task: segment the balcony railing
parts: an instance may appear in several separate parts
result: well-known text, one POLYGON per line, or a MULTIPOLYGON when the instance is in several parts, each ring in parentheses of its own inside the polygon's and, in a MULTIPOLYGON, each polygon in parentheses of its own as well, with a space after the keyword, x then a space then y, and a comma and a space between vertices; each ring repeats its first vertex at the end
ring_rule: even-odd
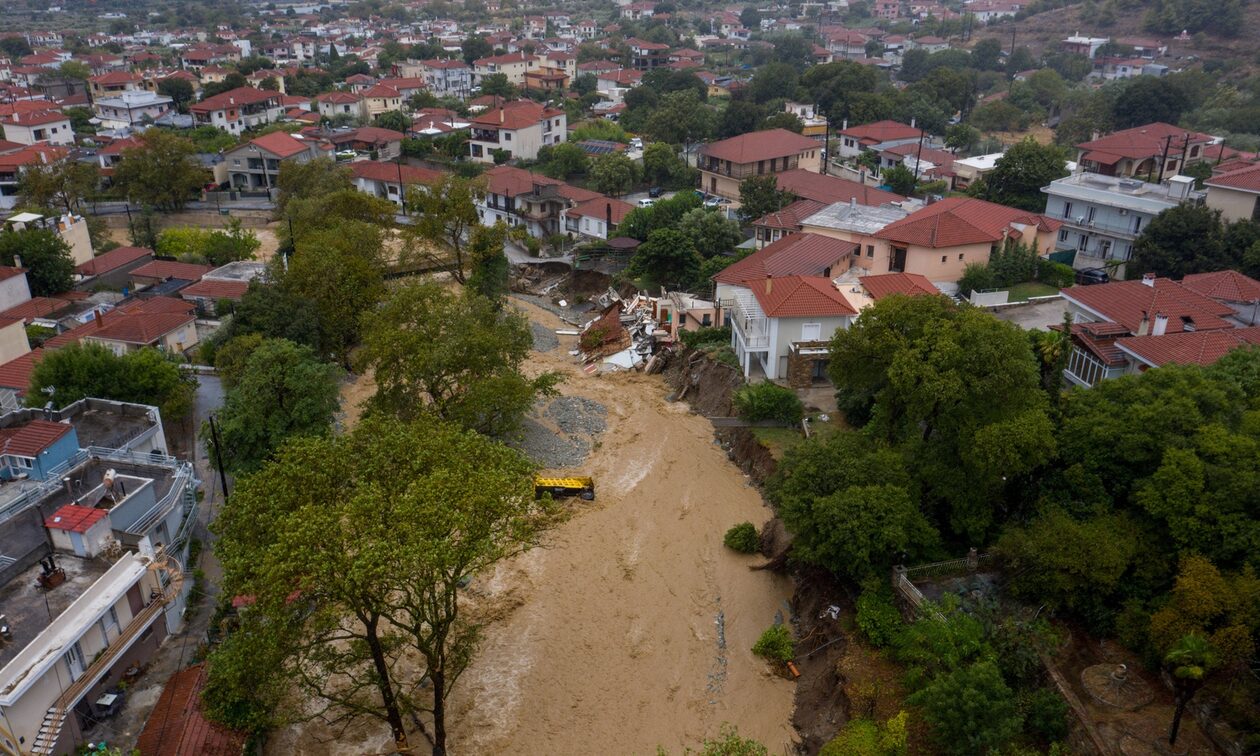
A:
POLYGON ((1087 233, 1100 233, 1128 240, 1135 240, 1140 232, 1134 232, 1131 226, 1122 227, 1097 221, 1078 221, 1074 218, 1063 218, 1064 224, 1079 231, 1087 233))
POLYGON ((496 144, 500 143, 499 132, 495 130, 474 129, 471 136, 472 140, 482 142, 488 142, 496 144))
POLYGON ((763 350, 769 347, 768 318, 746 312, 737 300, 732 311, 732 323, 739 334, 746 348, 750 350, 763 350))

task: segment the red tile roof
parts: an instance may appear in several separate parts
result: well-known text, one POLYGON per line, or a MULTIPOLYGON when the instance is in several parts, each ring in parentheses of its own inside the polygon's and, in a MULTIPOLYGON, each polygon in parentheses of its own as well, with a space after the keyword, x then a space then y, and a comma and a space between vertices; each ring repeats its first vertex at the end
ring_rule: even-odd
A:
POLYGON ((26 272, 25 268, 14 267, 10 266, 0 266, 0 281, 6 280, 26 272))
POLYGON ((1175 333, 1158 336, 1129 337, 1116 340, 1116 345, 1120 350, 1148 364, 1156 367, 1171 363, 1209 366, 1235 349, 1248 346, 1260 346, 1260 326, 1235 329, 1175 333))
POLYGON ((79 533, 85 533, 94 525, 107 516, 107 510, 69 504, 63 506, 46 519, 44 524, 46 528, 79 533))
POLYGON ((437 170, 394 163, 377 161, 356 161, 349 164, 350 172, 357 178, 362 178, 390 183, 399 183, 400 171, 404 183, 410 184, 423 183, 427 184, 439 181, 446 174, 437 170))
POLYGON ((1151 287, 1139 280, 1119 281, 1089 286, 1079 286, 1060 290, 1067 300, 1113 323, 1121 325, 1131 334, 1137 334, 1144 315, 1152 326, 1157 315, 1168 316, 1166 335, 1187 330, 1203 331, 1233 328, 1232 323, 1222 319, 1235 313, 1232 309, 1167 278, 1157 278, 1151 287))
POLYGON ((769 278, 759 281, 750 281, 746 284, 751 290, 767 317, 807 317, 857 315, 856 310, 827 277, 791 275, 786 277, 769 278))
POLYGON ((142 756, 238 756, 245 750, 246 736, 209 721, 202 712, 200 694, 206 679, 205 663, 201 663, 175 673, 168 680, 139 737, 138 748, 142 756))
POLYGON ((154 254, 153 250, 147 248, 133 247, 118 247, 95 257, 88 261, 75 267, 76 272, 85 276, 94 276, 104 274, 146 257, 151 258, 154 254))
POLYGON ((153 278, 161 280, 176 279, 196 281, 213 269, 212 266, 164 260, 154 260, 132 270, 131 275, 137 278, 153 278))
POLYGON ((338 91, 319 94, 315 99, 318 103, 339 104, 353 104, 362 101, 363 97, 354 93, 338 91))
POLYGON ((72 430, 72 426, 67 423, 59 423, 43 420, 33 420, 23 425, 9 428, 0 429, 0 455, 6 454, 33 458, 72 430))
POLYGON ((1041 215, 973 198, 951 197, 932 204, 886 226, 874 235, 878 238, 932 248, 944 248, 969 244, 998 242, 1006 237, 1013 224, 1035 225, 1042 230, 1056 230, 1062 222, 1041 215))
POLYGON ((900 272, 894 273, 862 276, 859 281, 873 299, 877 301, 885 297, 897 294, 910 296, 923 295, 936 295, 942 293, 924 276, 919 274, 900 272))
POLYGON ((1225 270, 1216 272, 1186 275, 1181 282, 1183 286, 1212 299, 1223 302, 1248 303, 1260 300, 1260 282, 1234 270, 1225 270))
POLYGON ((1260 193, 1260 165, 1251 165, 1247 167, 1213 176, 1205 181, 1206 186, 1260 193))
POLYGON ((845 179, 802 169, 795 169, 777 174, 777 185, 780 190, 790 191, 798 198, 814 200, 825 205, 841 202, 848 202, 852 199, 861 205, 876 206, 906 200, 903 196, 845 179))
POLYGON ((1084 159, 1112 166, 1124 158, 1139 160, 1162 155, 1167 147, 1169 156, 1179 156, 1185 143, 1185 136, 1189 135, 1191 144, 1200 144, 1213 140, 1211 136, 1194 132, 1162 122, 1158 122, 1113 133, 1100 138, 1074 145, 1085 152, 1084 159))
POLYGON ((189 110, 195 113, 209 113, 213 111, 265 102, 272 99, 281 97, 278 92, 256 89, 249 87, 239 87, 205 99, 190 106, 189 110))
POLYGON ((486 111, 472 119, 471 123, 479 126, 511 130, 515 130, 533 126, 554 115, 560 115, 563 111, 549 110, 541 104, 526 100, 521 100, 506 103, 486 111))
POLYGON ((249 144, 254 145, 282 159, 309 150, 309 143, 298 139, 283 131, 276 131, 251 140, 249 144))
POLYGON ((877 144, 889 141, 905 139, 913 139, 918 140, 923 132, 919 129, 893 120, 884 120, 873 123, 850 127, 839 132, 840 135, 851 137, 861 142, 869 144, 877 144))
POLYGON ((49 316, 69 306, 70 302, 62 299, 45 297, 35 297, 23 303, 0 313, 0 317, 9 318, 21 318, 29 324, 34 318, 40 318, 49 316))
POLYGON ((217 300, 221 299, 240 300, 249 287, 247 282, 203 278, 203 279, 180 290, 179 295, 186 299, 206 299, 217 300))
POLYGON ((130 314, 173 313, 184 314, 192 314, 196 309, 194 305, 179 298, 167 296, 156 296, 132 301, 119 307, 116 312, 130 314))
POLYGON ((594 218, 600 220, 607 220, 610 214, 613 225, 620 224, 626 215, 633 210, 634 206, 621 200, 605 197, 603 195, 578 202, 575 206, 567 211, 568 215, 594 218))
POLYGON ((140 81, 143 77, 129 71, 113 71, 93 76, 89 78, 90 82, 102 85, 108 85, 125 84, 140 81))
POLYGON ((43 357, 43 349, 36 349, 10 361, 0 366, 0 387, 16 390, 18 396, 24 396, 30 385, 31 375, 36 364, 43 357))
MULTIPOLYGON (((151 345, 167 334, 193 321, 195 316, 187 313, 173 312, 142 312, 138 313, 111 314, 104 317, 103 322, 99 327, 91 327, 80 335, 81 338, 92 338, 141 345, 151 345)), ((89 326, 96 325, 90 322, 89 326)))
POLYGON ((401 93, 396 89, 389 86, 379 84, 367 89, 362 92, 363 96, 367 98, 401 98, 401 93))
POLYGON ((787 130, 779 128, 752 132, 706 145, 702 150, 705 156, 738 164, 745 164, 782 157, 797 155, 802 151, 821 148, 819 142, 787 130))
POLYGON ((17 126, 36 126, 68 121, 69 117, 60 111, 52 110, 44 110, 21 113, 15 113, 3 118, 4 123, 17 126))
POLYGON ((819 276, 824 275, 828 267, 847 258, 860 248, 858 244, 811 233, 800 233, 785 237, 728 266, 713 277, 718 283, 743 284, 771 277, 780 277, 794 275, 819 276))
POLYGON ((809 199, 800 199, 779 210, 765 215, 753 222, 754 226, 778 229, 799 230, 804 219, 826 207, 824 203, 809 199))

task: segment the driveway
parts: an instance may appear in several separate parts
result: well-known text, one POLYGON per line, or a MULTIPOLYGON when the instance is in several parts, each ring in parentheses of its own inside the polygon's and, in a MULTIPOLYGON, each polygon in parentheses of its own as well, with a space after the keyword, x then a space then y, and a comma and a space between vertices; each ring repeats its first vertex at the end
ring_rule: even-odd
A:
POLYGON ((1018 306, 1010 307, 993 311, 994 316, 1002 320, 1016 324, 1025 330, 1048 330, 1051 325, 1062 324, 1067 307, 1067 301, 1061 297, 1056 299, 1018 306))

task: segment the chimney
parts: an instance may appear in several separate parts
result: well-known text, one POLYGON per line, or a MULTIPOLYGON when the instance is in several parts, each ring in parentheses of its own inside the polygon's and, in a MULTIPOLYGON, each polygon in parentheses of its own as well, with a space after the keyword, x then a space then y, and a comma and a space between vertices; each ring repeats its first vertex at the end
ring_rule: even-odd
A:
POLYGON ((505 121, 505 110, 502 108, 500 108, 500 112, 499 114, 500 118, 500 122, 502 125, 505 121))
POLYGON ((1149 332, 1150 323, 1148 317, 1147 312, 1143 310, 1142 315, 1137 331, 1137 336, 1146 336, 1149 332))
POLYGON ((847 118, 842 120, 842 131, 847 130, 848 126, 848 123, 847 118))
POLYGON ((612 226, 613 228, 611 202, 606 203, 606 232, 611 232, 612 226))
POLYGON ((768 295, 772 292, 772 277, 768 274, 766 275, 764 293, 768 295))
POLYGON ((103 315, 100 310, 94 310, 94 319, 96 323, 96 328, 103 328, 103 315))
POLYGON ((856 210, 857 204, 856 200, 856 196, 851 196, 849 203, 850 211, 852 212, 856 210))
POLYGON ((1153 327, 1151 331, 1151 336, 1160 336, 1165 335, 1168 321, 1168 316, 1163 314, 1156 314, 1153 327))
POLYGON ((14 268, 22 268, 22 260, 20 255, 14 254, 14 268))
POLYGON ((1149 272, 1144 274, 1143 273, 1142 284, 1149 287, 1155 288, 1156 274, 1152 272, 1149 272))

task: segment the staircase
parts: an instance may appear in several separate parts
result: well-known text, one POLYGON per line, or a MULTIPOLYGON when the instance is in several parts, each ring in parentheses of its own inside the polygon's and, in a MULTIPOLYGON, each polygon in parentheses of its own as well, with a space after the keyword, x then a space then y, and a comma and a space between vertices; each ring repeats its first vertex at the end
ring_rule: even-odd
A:
POLYGON ((133 638, 139 635, 173 598, 179 594, 184 578, 182 569, 174 559, 163 556, 150 565, 150 569, 166 574, 169 581, 162 595, 151 602, 136 615, 119 636, 94 661, 56 700, 46 713, 42 724, 31 747, 31 756, 52 756, 66 720, 73 708, 90 687, 100 680, 111 667, 133 638))

